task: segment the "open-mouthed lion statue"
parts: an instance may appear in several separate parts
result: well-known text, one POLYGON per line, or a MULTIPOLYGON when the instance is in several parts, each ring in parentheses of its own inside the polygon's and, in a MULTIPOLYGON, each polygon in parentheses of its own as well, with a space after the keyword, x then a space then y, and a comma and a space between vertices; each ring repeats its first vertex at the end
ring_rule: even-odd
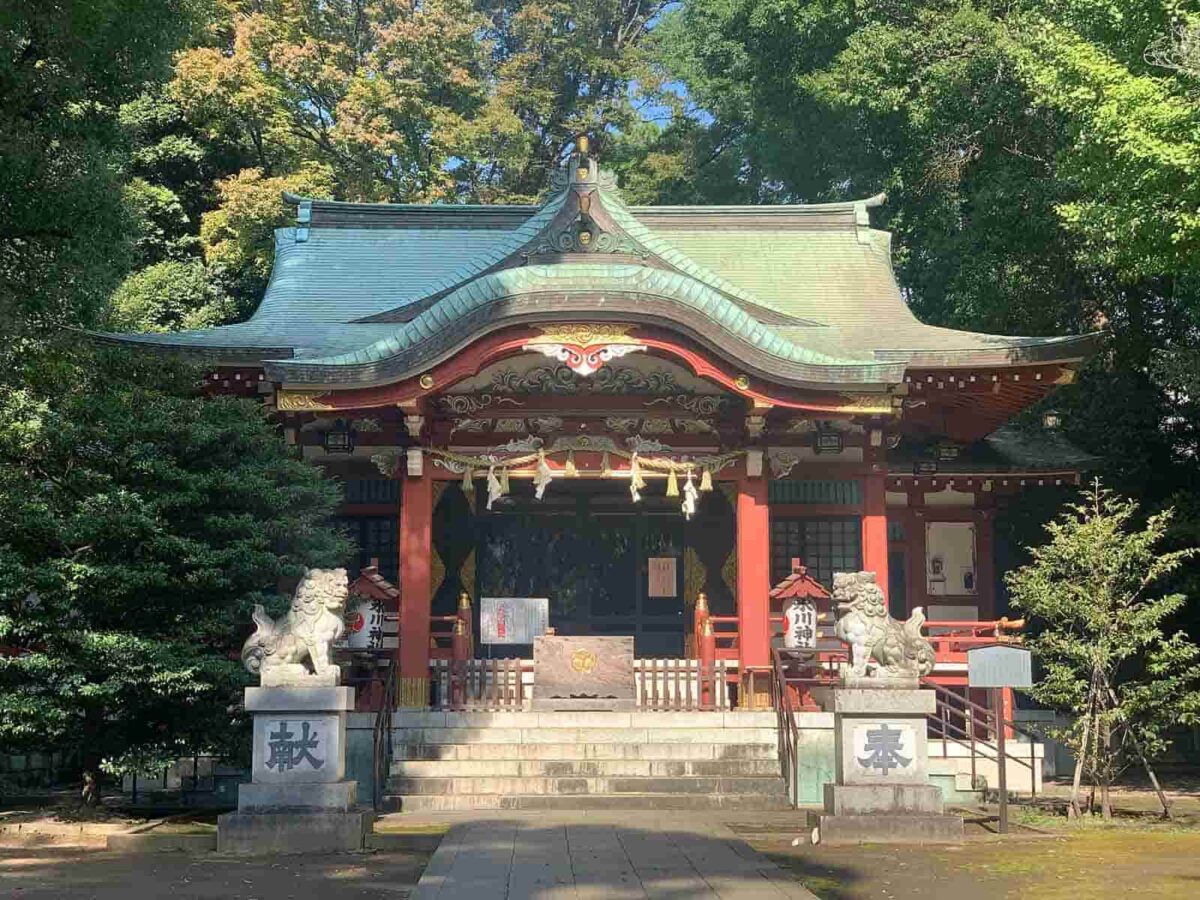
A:
POLYGON ((907 621, 902 623, 888 616, 884 593, 877 583, 874 572, 834 573, 832 597, 840 616, 835 627, 835 635, 850 645, 852 651, 851 674, 862 677, 868 675, 868 664, 873 660, 888 676, 917 678, 929 674, 933 669, 935 657, 933 647, 920 631, 926 619, 922 608, 916 607, 907 621))
POLYGON ((249 672, 259 674, 262 686, 292 686, 337 685, 340 680, 340 668, 330 661, 330 646, 342 637, 344 630, 343 609, 348 596, 348 582, 346 569, 308 569, 296 589, 289 612, 279 620, 272 620, 261 605, 256 605, 252 617, 258 627, 242 647, 241 660, 249 672))

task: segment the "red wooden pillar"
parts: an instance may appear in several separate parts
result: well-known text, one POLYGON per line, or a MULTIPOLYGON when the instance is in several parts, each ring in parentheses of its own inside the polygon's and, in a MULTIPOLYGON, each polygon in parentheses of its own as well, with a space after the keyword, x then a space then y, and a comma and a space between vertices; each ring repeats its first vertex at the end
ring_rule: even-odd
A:
POLYGON ((429 702, 429 657, 431 622, 432 580, 431 566, 432 546, 432 478, 427 464, 419 476, 406 476, 403 481, 399 539, 401 607, 400 616, 400 645, 398 706, 404 708, 425 708, 429 702))
POLYGON ((862 519, 862 535, 863 569, 876 574, 876 582, 887 596, 889 592, 888 561, 888 537, 886 503, 886 475, 881 466, 866 475, 864 482, 864 513, 862 519))
POLYGON ((770 633, 769 612, 770 570, 768 487, 766 477, 743 477, 739 480, 736 517, 738 642, 741 667, 767 667, 770 663, 770 633))

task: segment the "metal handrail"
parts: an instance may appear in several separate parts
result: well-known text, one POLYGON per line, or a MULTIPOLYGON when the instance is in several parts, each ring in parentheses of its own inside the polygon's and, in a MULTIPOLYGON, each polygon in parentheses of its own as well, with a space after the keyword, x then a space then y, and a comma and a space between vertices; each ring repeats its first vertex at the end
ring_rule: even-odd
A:
POLYGON ((935 732, 944 741, 951 741, 969 750, 970 754, 972 788, 976 783, 976 759, 979 755, 979 746, 992 750, 997 766, 1002 764, 998 740, 977 737, 976 725, 981 723, 985 734, 997 735, 1001 727, 1028 738, 1029 756, 1027 760, 1010 752, 1006 743, 1004 757, 1026 767, 1030 772, 1031 797, 1037 794, 1037 763, 1034 742, 1042 737, 993 711, 925 677, 920 682, 926 687, 933 689, 940 701, 937 712, 927 715, 927 721, 940 731, 935 732), (951 721, 949 715, 953 711, 968 724, 964 727, 951 721))
POLYGON ((396 704, 398 684, 398 673, 393 661, 389 659, 384 668, 384 688, 380 705, 375 721, 373 735, 373 789, 372 804, 375 811, 379 812, 382 808, 386 777, 389 770, 393 752, 392 737, 393 712, 396 704))
POLYGON ((785 677, 781 649, 772 647, 772 667, 771 690, 773 702, 777 717, 778 752, 787 790, 788 799, 792 806, 797 806, 797 759, 799 736, 791 694, 785 677))

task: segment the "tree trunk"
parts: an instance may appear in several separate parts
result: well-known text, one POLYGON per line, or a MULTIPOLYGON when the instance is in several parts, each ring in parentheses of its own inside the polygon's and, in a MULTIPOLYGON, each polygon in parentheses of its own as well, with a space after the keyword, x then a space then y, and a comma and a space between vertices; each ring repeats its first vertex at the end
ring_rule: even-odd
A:
POLYGON ((99 805, 101 797, 101 775, 100 771, 101 755, 98 751, 100 732, 103 725, 103 712, 98 710, 89 709, 85 714, 82 724, 82 750, 80 758, 82 774, 81 802, 88 807, 95 807, 99 805))
POLYGON ((1103 724, 1101 733, 1104 758, 1104 764, 1101 787, 1101 810, 1103 820, 1107 822, 1112 820, 1112 810, 1110 792, 1110 783, 1112 779, 1112 774, 1115 770, 1111 760, 1112 751, 1111 736, 1111 726, 1107 722, 1103 724))
POLYGON ((1083 737, 1077 757, 1073 778, 1072 788, 1068 808, 1068 819, 1077 819, 1080 815, 1078 800, 1083 770, 1089 753, 1092 726, 1095 708, 1096 684, 1094 675, 1089 691, 1088 704, 1083 737))
POLYGON ((83 773, 83 784, 81 794, 81 799, 83 804, 89 807, 97 807, 100 802, 100 786, 99 773, 93 768, 86 768, 83 773))

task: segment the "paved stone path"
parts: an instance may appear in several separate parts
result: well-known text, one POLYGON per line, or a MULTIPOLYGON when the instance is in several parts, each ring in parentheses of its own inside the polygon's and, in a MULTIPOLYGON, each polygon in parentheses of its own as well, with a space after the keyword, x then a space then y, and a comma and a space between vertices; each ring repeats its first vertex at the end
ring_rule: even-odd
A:
POLYGON ((678 818, 695 814, 681 813, 672 818, 643 819, 626 816, 611 821, 539 818, 478 820, 454 825, 430 862, 411 900, 614 900, 642 898, 649 900, 705 900, 815 900, 815 896, 784 871, 752 849, 721 822, 681 822, 678 818))

